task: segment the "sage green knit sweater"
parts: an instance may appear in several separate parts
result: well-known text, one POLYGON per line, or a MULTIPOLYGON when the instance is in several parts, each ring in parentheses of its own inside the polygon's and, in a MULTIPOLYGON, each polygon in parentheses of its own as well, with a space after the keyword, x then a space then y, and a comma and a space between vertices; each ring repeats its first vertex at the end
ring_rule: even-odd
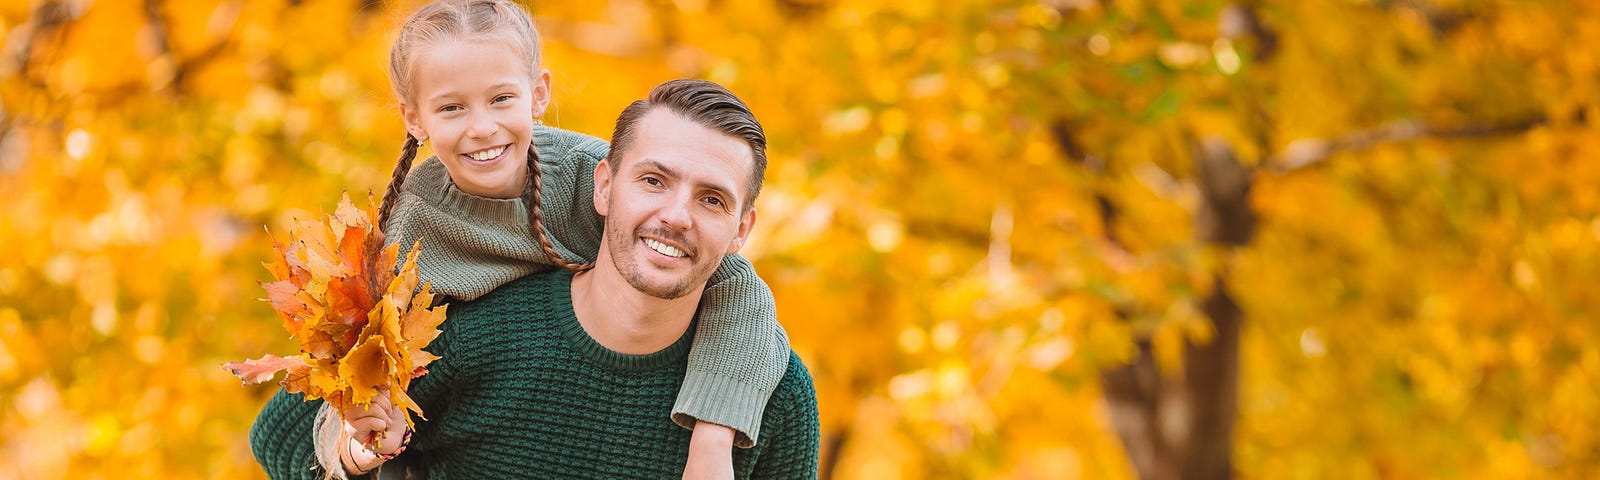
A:
MULTIPOLYGON (((669 347, 653 354, 631 355, 614 352, 594 341, 577 321, 570 302, 571 272, 558 271, 528 276, 510 283, 472 302, 453 302, 441 334, 427 349, 443 357, 429 366, 429 373, 415 380, 408 392, 425 413, 406 452, 383 466, 386 475, 405 468, 428 479, 483 478, 679 478, 684 470, 691 433, 665 418, 672 407, 671 394, 683 383, 690 347, 690 331, 669 347)), ((814 386, 804 364, 791 353, 785 372, 763 414, 764 440, 753 448, 733 451, 733 467, 737 478, 816 478, 818 464, 819 426, 814 386)), ((320 474, 313 457, 312 425, 321 401, 304 402, 301 395, 279 391, 261 412, 249 434, 254 454, 272 479, 310 479, 320 474)))
MULTIPOLYGON (((777 322, 773 295, 747 260, 730 254, 713 274, 702 297, 701 318, 689 356, 687 373, 670 418, 689 429, 697 419, 728 426, 737 432, 735 444, 748 449, 758 440, 763 408, 789 362, 790 349, 786 335, 777 322)), ((433 156, 409 173, 387 229, 390 241, 403 241, 406 246, 420 238, 423 246, 418 266, 421 278, 432 283, 432 291, 465 300, 475 299, 514 279, 533 273, 555 269, 533 241, 528 218, 528 203, 523 199, 491 199, 464 193, 453 184, 442 162, 433 156)), ((558 253, 568 259, 595 260, 601 240, 604 220, 593 208, 594 168, 609 152, 609 145, 599 138, 542 125, 535 128, 534 143, 540 158, 542 212, 545 228, 558 253)))

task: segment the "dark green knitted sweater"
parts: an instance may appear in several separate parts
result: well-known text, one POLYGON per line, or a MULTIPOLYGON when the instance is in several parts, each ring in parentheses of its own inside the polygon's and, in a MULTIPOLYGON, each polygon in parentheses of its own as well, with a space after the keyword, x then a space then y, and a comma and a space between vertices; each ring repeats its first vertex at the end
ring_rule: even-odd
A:
MULTIPOLYGON (((384 469, 406 467, 426 478, 679 478, 684 470, 691 431, 676 425, 667 417, 684 377, 693 327, 674 345, 651 355, 625 355, 606 349, 588 336, 574 316, 570 298, 571 273, 563 270, 518 279, 474 301, 453 303, 441 334, 427 350, 442 356, 409 389, 425 413, 408 450, 384 469)), ((734 471, 739 478, 815 478, 818 465, 819 429, 814 387, 805 366, 792 353, 785 373, 763 414, 761 428, 765 438, 753 448, 733 451, 734 471)), ((279 391, 262 410, 249 434, 257 459, 273 479, 313 478, 320 474, 313 457, 312 428, 321 401, 303 402, 300 395, 279 391)))

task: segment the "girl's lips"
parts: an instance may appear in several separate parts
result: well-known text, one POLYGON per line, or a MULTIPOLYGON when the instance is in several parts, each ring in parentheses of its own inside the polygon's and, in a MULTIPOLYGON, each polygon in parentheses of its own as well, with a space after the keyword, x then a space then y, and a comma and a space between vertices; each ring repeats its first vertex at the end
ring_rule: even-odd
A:
POLYGON ((502 158, 509 149, 509 145, 502 145, 500 146, 487 148, 461 155, 472 161, 483 163, 491 162, 502 158))

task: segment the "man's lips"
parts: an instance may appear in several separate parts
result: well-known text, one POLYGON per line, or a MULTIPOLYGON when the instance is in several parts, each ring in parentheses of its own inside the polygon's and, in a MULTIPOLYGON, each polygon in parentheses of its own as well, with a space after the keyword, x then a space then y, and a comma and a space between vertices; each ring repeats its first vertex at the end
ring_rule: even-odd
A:
POLYGON ((646 245, 653 250, 663 255, 675 258, 687 258, 689 255, 681 249, 657 240, 649 238, 642 239, 646 245))

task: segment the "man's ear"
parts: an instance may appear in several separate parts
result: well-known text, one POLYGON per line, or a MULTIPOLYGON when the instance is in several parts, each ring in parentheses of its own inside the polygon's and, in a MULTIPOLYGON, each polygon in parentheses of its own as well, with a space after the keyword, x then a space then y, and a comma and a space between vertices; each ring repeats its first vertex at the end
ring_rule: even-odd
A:
POLYGON ((754 226, 756 221, 756 209, 752 207, 741 215, 739 224, 736 235, 730 243, 728 249, 724 254, 733 254, 738 252, 742 247, 746 241, 754 226))
POLYGON ((594 188, 593 199, 594 207, 597 213, 602 216, 608 216, 609 196, 610 186, 612 174, 609 162, 609 159, 603 159, 596 166, 593 174, 594 182, 594 188))
POLYGON ((408 134, 420 141, 427 141, 427 136, 426 131, 420 126, 418 109, 414 108, 406 102, 402 101, 400 105, 403 120, 408 134))
POLYGON ((552 100, 551 73, 546 69, 540 71, 532 86, 533 114, 534 119, 542 119, 545 115, 547 109, 552 100))

